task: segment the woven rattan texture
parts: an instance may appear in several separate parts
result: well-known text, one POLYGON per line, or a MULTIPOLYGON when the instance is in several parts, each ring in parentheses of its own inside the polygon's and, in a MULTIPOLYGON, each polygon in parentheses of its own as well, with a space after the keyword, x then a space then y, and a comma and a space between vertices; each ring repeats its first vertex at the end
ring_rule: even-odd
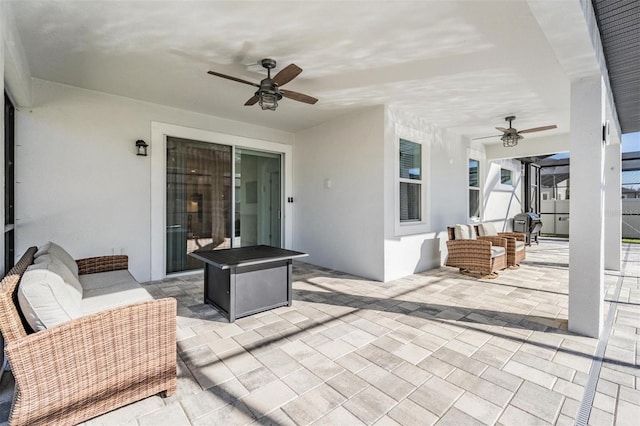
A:
MULTIPOLYGON (((128 404, 161 392, 171 395, 176 391, 176 323, 177 303, 172 297, 126 306, 82 317, 48 329, 31 334, 13 332, 13 338, 7 339, 6 351, 15 380, 15 390, 9 420, 10 425, 76 424, 128 404)), ((3 298, 9 287, 15 287, 26 267, 32 262, 35 251, 30 249, 2 282, 3 298)), ((1 325, 3 334, 17 326, 8 326, 11 309, 6 309, 3 300, 1 325)), ((90 267, 103 263, 92 261, 90 267)))
POLYGON ((108 256, 93 257, 75 260, 78 266, 78 274, 87 274, 105 272, 119 270, 128 269, 128 257, 125 255, 112 255, 108 256))
POLYGON ((447 242, 448 255, 445 264, 446 266, 457 267, 466 272, 478 273, 481 276, 488 276, 500 270, 504 269, 507 265, 507 259, 506 254, 501 256, 492 257, 491 247, 496 245, 504 247, 506 251, 507 242, 505 238, 497 237, 485 237, 473 240, 469 239, 455 240, 454 232, 454 228, 447 227, 449 239, 447 242))
POLYGON ((34 255, 37 251, 37 247, 31 247, 25 253, 18 262, 6 275, 2 280, 0 284, 0 330, 6 343, 9 343, 26 336, 31 330, 22 317, 18 309, 17 290, 20 279, 27 268, 33 261, 34 255))

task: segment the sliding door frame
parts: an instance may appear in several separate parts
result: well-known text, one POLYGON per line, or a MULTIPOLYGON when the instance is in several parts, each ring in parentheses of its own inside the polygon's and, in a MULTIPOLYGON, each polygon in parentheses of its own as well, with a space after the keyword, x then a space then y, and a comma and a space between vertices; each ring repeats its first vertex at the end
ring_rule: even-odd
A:
MULTIPOLYGON (((151 122, 151 142, 150 146, 151 168, 151 186, 150 251, 151 281, 166 278, 166 146, 167 136, 198 141, 227 145, 232 147, 232 160, 236 147, 281 154, 282 170, 282 182, 283 218, 282 247, 292 249, 293 214, 292 203, 286 202, 292 195, 292 169, 292 146, 274 142, 205 130, 157 122, 151 122)), ((234 161, 232 161, 232 184, 234 183, 235 173, 234 161)), ((198 271, 186 271, 185 274, 191 274, 198 271)), ((232 219, 232 237, 234 232, 232 219)))

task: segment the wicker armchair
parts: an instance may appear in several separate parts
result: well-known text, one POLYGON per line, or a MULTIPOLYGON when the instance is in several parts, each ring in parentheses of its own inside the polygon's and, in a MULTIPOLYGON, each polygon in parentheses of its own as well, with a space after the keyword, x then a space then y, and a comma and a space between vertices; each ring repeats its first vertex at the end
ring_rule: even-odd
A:
POLYGON ((526 258, 526 236, 524 233, 514 232, 494 232, 495 228, 492 226, 486 227, 486 224, 474 225, 476 234, 479 239, 487 238, 487 236, 498 236, 507 239, 507 264, 510 269, 515 269, 519 268, 519 263, 526 258), (485 234, 488 231, 493 233, 493 235, 483 235, 483 229, 485 234))
POLYGON ((455 239, 455 231, 453 227, 448 227, 448 239, 447 244, 448 254, 445 265, 459 268, 461 273, 468 275, 484 278, 496 278, 498 275, 497 271, 507 268, 507 257, 506 253, 507 243, 507 239, 500 237, 488 237, 481 239, 455 239), (504 250, 495 250, 496 246, 504 250))
MULTIPOLYGON (((27 268, 33 261, 36 247, 31 247, 0 283, 0 329, 6 342, 6 351, 15 380, 15 391, 9 419, 9 425, 75 424, 163 391, 167 396, 176 392, 176 300, 169 298, 129 305, 81 317, 34 333, 21 315, 16 294, 19 281, 27 268)), ((77 261, 80 273, 108 271, 127 268, 127 256, 106 256, 77 261)))

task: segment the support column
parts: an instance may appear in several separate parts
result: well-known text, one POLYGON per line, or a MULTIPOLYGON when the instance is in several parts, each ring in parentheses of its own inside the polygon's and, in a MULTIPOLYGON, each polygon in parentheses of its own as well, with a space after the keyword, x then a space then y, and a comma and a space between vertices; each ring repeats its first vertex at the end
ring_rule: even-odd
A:
POLYGON ((602 141, 602 126, 604 115, 605 88, 601 76, 580 79, 571 84, 570 147, 571 160, 570 165, 570 239, 569 262, 569 331, 592 337, 598 337, 602 328, 603 318, 604 246, 604 147, 602 141))
POLYGON ((605 147, 605 168, 604 172, 605 180, 605 198, 604 231, 604 268, 608 270, 617 271, 621 271, 621 246, 622 232, 621 228, 622 224, 621 207, 621 147, 620 143, 612 143, 605 147))

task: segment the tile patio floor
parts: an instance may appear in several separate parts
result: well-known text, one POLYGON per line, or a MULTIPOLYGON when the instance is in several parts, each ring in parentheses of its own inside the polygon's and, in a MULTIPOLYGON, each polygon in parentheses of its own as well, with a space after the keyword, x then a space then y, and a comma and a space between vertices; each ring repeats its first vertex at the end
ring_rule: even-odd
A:
MULTIPOLYGON (((375 282, 301 263, 294 264, 294 306, 281 308, 228 323, 213 308, 202 304, 202 274, 145 284, 154 297, 172 296, 178 298, 178 394, 164 400, 157 395, 91 420, 87 425, 233 425, 256 424, 285 425, 387 425, 576 424, 589 379, 599 341, 567 333, 568 243, 561 241, 545 240, 528 250, 527 259, 519 270, 504 270, 497 279, 480 281, 458 274, 454 268, 439 268, 388 283, 375 282)), ((606 300, 605 315, 614 315, 597 381, 592 403, 586 402, 590 425, 636 424, 640 416, 640 245, 623 245, 625 263, 622 274, 605 273, 606 300)), ((7 419, 14 383, 9 372, 0 383, 0 420, 7 419)))

